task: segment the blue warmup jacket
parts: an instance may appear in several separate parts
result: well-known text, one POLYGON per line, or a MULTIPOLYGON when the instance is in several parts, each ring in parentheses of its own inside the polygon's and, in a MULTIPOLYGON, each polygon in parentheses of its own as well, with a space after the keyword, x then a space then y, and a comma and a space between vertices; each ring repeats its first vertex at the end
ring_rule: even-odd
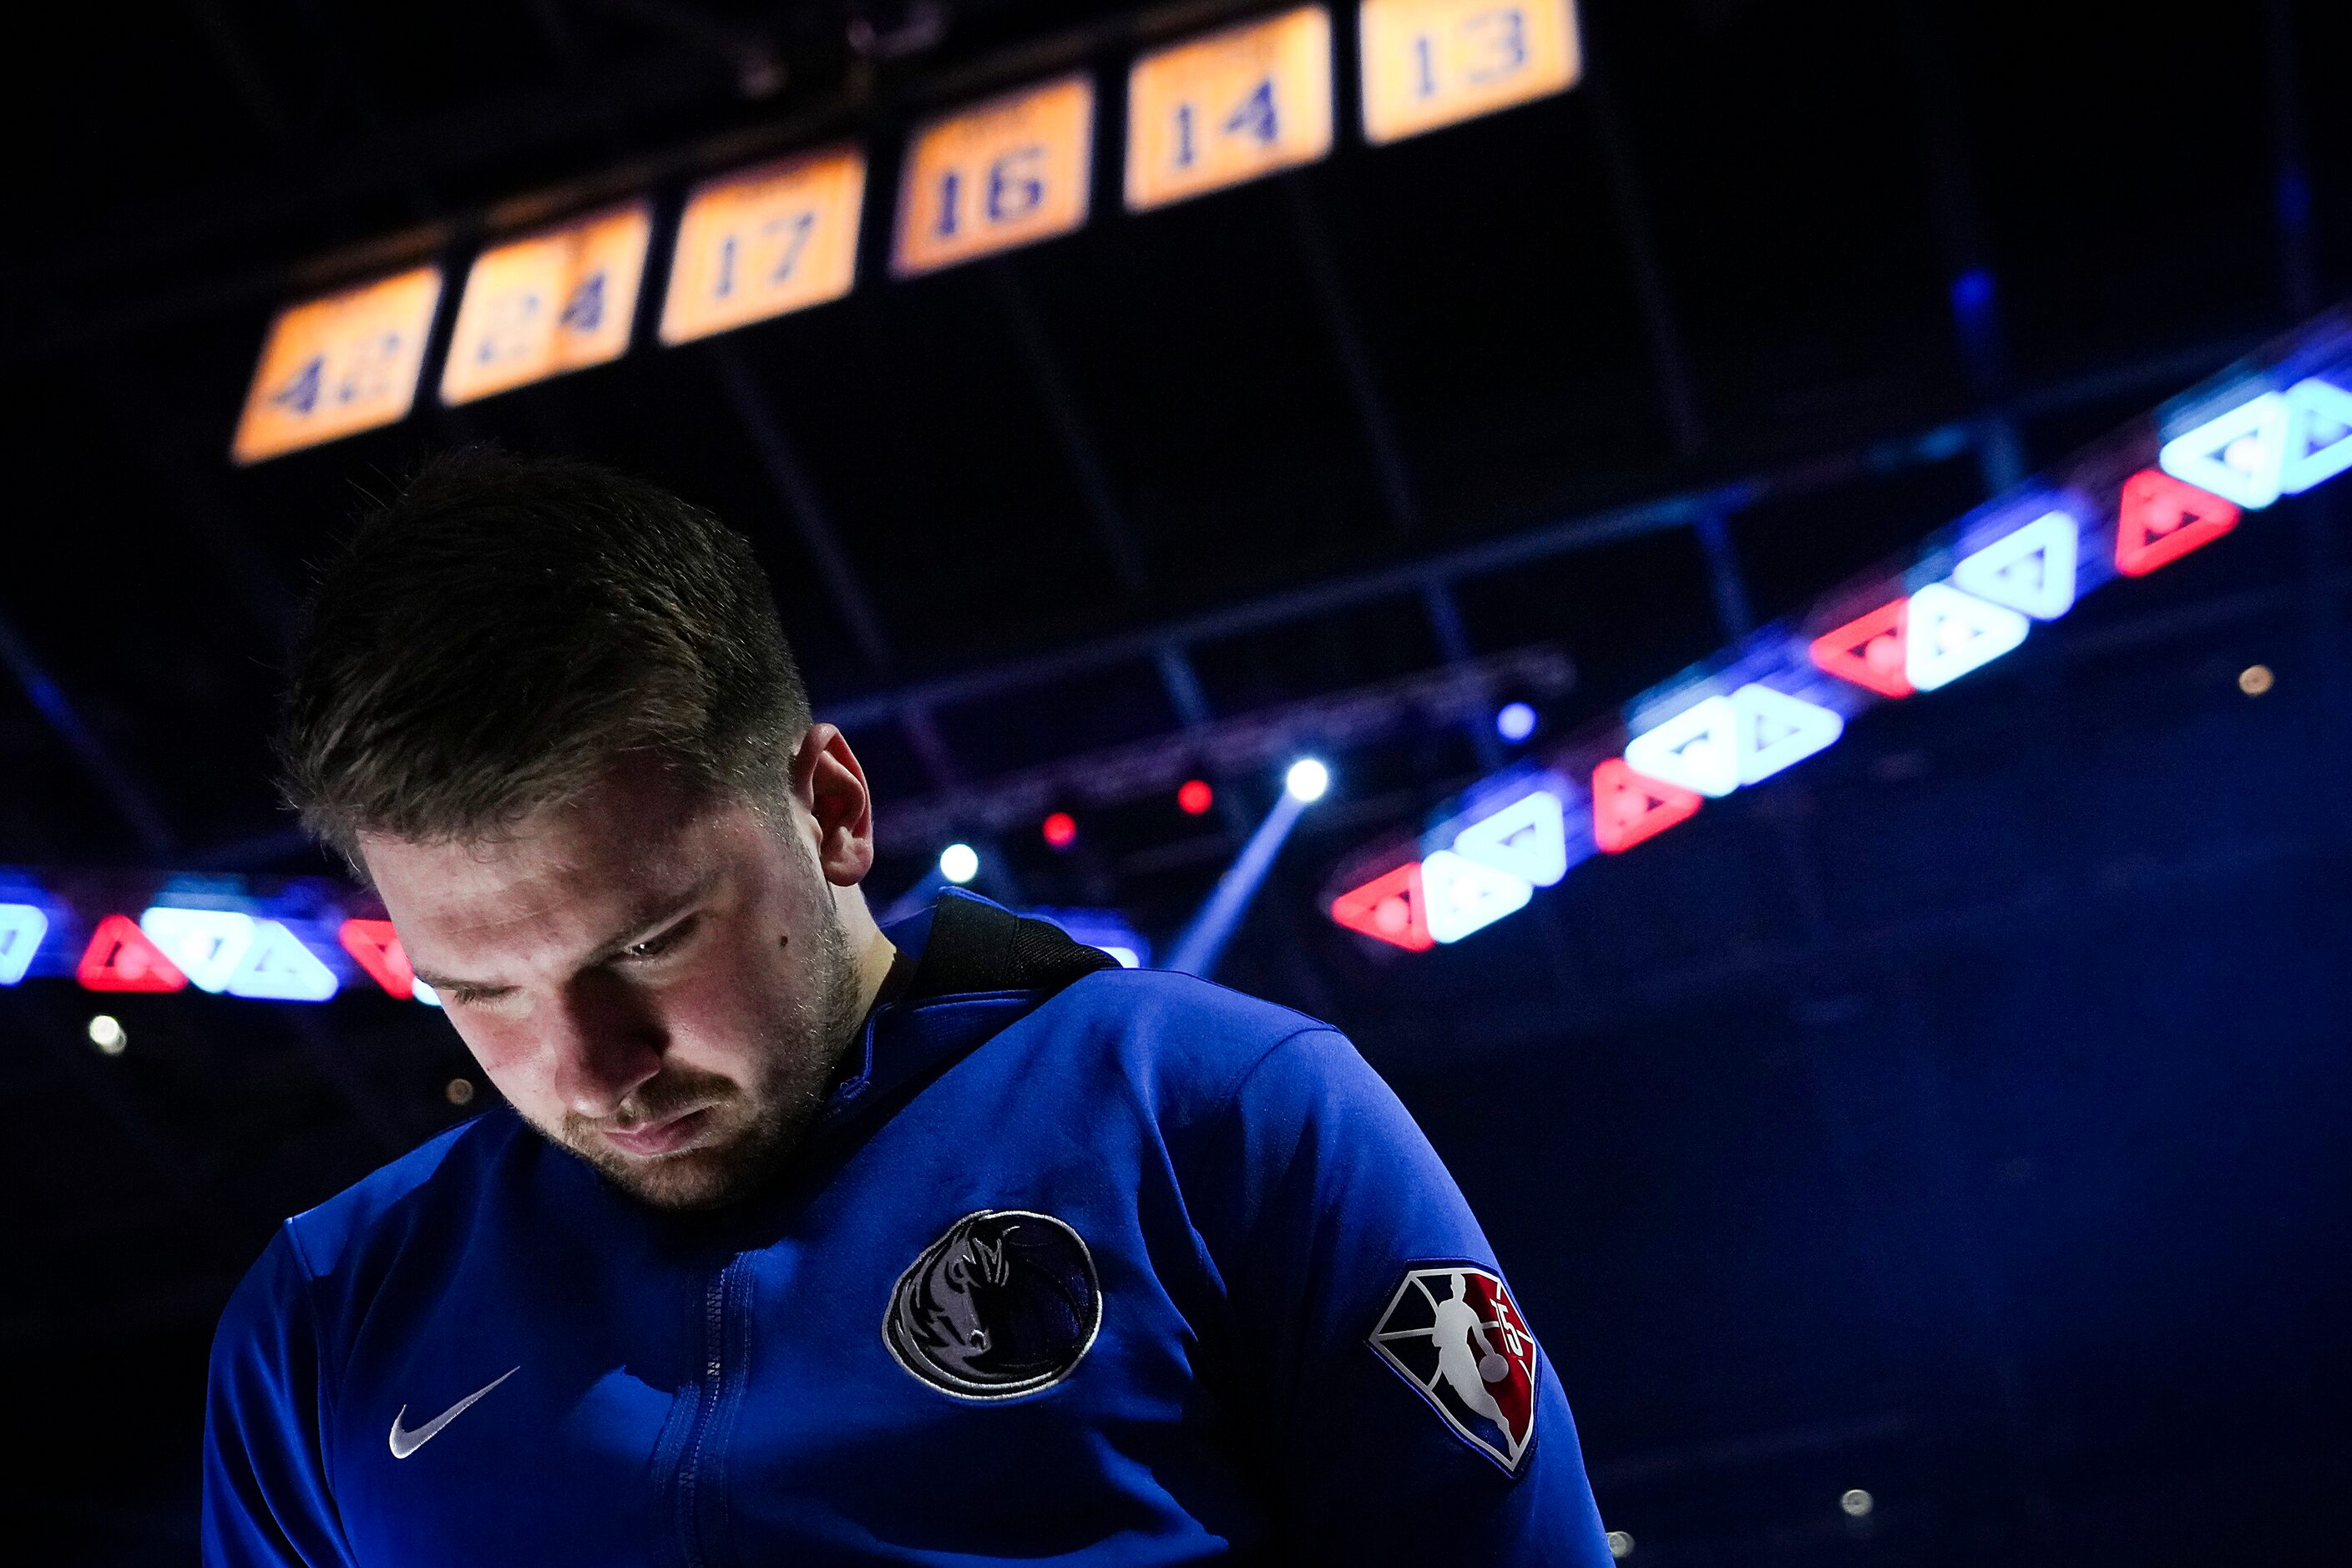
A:
POLYGON ((453 1130, 283 1226, 230 1302, 213 1349, 205 1470, 204 1557, 213 1566, 601 1564, 1391 1563, 1609 1563, 1566 1401, 1454 1184, 1399 1102, 1338 1032, 1297 1014, 1178 974, 1119 970, 1045 925, 954 893, 891 936, 919 961, 871 1014, 815 1128, 764 1194, 714 1216, 664 1215, 633 1203, 503 1109, 453 1130))

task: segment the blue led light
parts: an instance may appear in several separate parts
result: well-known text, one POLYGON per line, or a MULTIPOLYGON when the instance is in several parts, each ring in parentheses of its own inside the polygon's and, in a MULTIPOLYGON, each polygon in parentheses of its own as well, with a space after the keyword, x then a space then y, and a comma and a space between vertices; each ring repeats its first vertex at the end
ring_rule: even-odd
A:
POLYGON ((16 985, 24 977, 47 932, 49 921, 46 911, 38 906, 16 902, 0 903, 0 985, 16 985))
POLYGON ((2167 473, 2250 510, 2266 508, 2279 498, 2292 410, 2284 395, 2269 391, 2164 443, 2159 454, 2159 465, 2167 473))
POLYGON ((1538 722, 1538 715, 1530 705, 1522 701, 1514 701, 1502 707, 1495 715, 1495 728, 1503 739, 1516 743, 1526 740, 1533 733, 1538 722))
POLYGON ((2075 600, 2080 526, 2068 511, 2053 510, 1964 558, 1952 571, 1951 584, 1978 598, 2021 611, 2036 619, 2052 620, 2064 615, 2075 600))
POLYGON ((264 919, 256 922, 243 963, 223 987, 230 994, 247 998, 322 1003, 335 995, 340 987, 337 976, 281 922, 264 919))
POLYGON ((1752 682, 1735 692, 1730 702, 1738 715, 1737 751, 1739 783, 1753 784, 1833 744, 1843 734, 1843 718, 1833 710, 1752 682))
POLYGON ((1437 943, 1454 943, 1526 906, 1532 895, 1532 886, 1526 879, 1446 849, 1429 855, 1421 865, 1429 933, 1437 943))
POLYGON ((1460 831, 1454 839, 1452 848, 1459 856, 1513 875, 1535 886, 1551 887, 1564 878, 1568 866, 1564 806, 1559 797, 1548 789, 1537 788, 1460 831))
POLYGON ((2026 637, 2031 623, 2025 615, 2006 606, 1987 603, 1941 583, 1919 588, 1908 601, 1905 674, 1914 688, 1921 691, 1933 690, 2015 649, 2026 637))
POLYGON ((138 921, 141 931, 194 985, 209 993, 220 993, 237 971, 256 936, 256 922, 251 915, 231 910, 157 906, 143 911, 138 921))
POLYGON ((1740 784, 1738 746, 1738 716, 1728 698, 1713 695, 1630 741, 1624 752, 1625 763, 1638 773, 1717 798, 1732 793, 1740 784))
POLYGON ((2285 394, 2291 414, 2279 488, 2284 494, 2298 494, 2352 467, 2352 394, 2320 378, 2305 378, 2285 394))

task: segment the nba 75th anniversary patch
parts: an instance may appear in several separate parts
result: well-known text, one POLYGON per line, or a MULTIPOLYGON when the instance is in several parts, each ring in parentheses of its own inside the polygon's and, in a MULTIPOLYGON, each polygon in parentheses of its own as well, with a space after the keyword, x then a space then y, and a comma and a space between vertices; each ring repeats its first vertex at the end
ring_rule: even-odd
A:
POLYGON ((1465 1262, 1415 1266, 1407 1270, 1368 1339, 1370 1348, 1409 1382, 1465 1441, 1516 1478, 1534 1436, 1537 1345, 1503 1282, 1492 1270, 1465 1262))

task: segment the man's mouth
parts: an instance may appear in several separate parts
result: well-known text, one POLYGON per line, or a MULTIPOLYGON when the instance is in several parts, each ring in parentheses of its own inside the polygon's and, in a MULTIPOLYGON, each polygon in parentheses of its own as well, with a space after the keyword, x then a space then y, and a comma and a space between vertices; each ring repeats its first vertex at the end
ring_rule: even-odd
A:
POLYGON ((704 1106, 654 1122, 642 1123, 626 1130, 612 1126, 602 1130, 604 1139, 624 1153, 637 1158, 652 1158, 676 1153, 690 1146, 708 1129, 714 1107, 704 1106))

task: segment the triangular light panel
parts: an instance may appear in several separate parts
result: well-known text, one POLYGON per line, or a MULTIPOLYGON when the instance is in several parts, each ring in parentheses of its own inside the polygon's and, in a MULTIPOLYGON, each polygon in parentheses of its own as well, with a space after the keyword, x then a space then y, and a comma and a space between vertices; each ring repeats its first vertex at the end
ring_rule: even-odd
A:
POLYGON ((2079 527, 2072 514, 2054 510, 1964 558, 1951 572, 1951 584, 1976 597, 2020 611, 2042 621, 2056 619, 2072 607, 2075 598, 2079 527))
POLYGON ((2012 650, 2024 641, 2031 624, 2026 616, 2011 608, 1979 600, 1941 583, 1920 588, 1910 599, 1906 653, 1906 675, 1917 690, 1934 690, 2012 650))
POLYGON ((0 985, 16 985, 24 977, 48 929, 47 913, 37 905, 17 902, 0 903, 0 985))
POLYGON ((1899 598, 1813 639, 1808 650, 1812 662, 1825 672, 1888 698, 1901 699, 1915 691, 1905 673, 1905 635, 1908 599, 1899 598))
POLYGON ((158 906, 149 909, 140 917, 140 929, 196 987, 217 994, 237 970, 255 937, 256 923, 252 916, 236 911, 158 906))
POLYGON ((2124 483, 2119 499, 2115 562, 2117 571, 2125 576, 2143 576, 2231 531, 2242 514, 2237 505, 2155 468, 2141 469, 2124 483))
POLYGON ((1558 796, 1548 789, 1537 788, 1456 834, 1452 847, 1455 853, 1540 887, 1553 886, 1563 878, 1568 868, 1564 806, 1558 796))
POLYGON ((2284 494, 2298 494, 2352 467, 2352 393, 2315 376, 2300 382, 2285 395, 2291 414, 2279 486, 2284 494))
POLYGON ((2253 510, 2267 507, 2278 499, 2292 411, 2282 394, 2267 392, 2164 443, 2159 455, 2159 467, 2175 477, 2253 510))
POLYGON ((413 997, 416 984, 415 973, 391 921, 353 917, 343 921, 337 936, 345 952, 388 994, 404 1001, 413 997))
POLYGON ((267 920, 258 921, 244 963, 225 986, 230 994, 249 998, 320 1003, 334 996, 340 987, 336 975, 282 923, 267 920))
POLYGON ((1844 722, 1841 714, 1755 682, 1736 690, 1730 701, 1738 713, 1738 773, 1741 784, 1753 784, 1829 746, 1841 737, 1844 722))
POLYGON ((1434 944, 1429 928, 1421 863, 1415 860, 1338 896, 1330 908, 1330 918, 1341 926, 1411 952, 1425 952, 1434 944))
POLYGON ((1446 849, 1429 855, 1421 867, 1426 898, 1429 937, 1438 943, 1453 943, 1526 906, 1533 890, 1528 880, 1446 849))
POLYGON ((1595 846, 1604 853, 1621 853, 1696 814, 1705 798, 1696 792, 1637 773, 1621 758, 1610 758, 1598 764, 1592 776, 1592 828, 1595 846))
POLYGON ((1652 778, 1676 784, 1713 798, 1729 795, 1740 783, 1738 749, 1738 717, 1727 697, 1712 696, 1634 738, 1627 745, 1623 758, 1630 768, 1652 778))
POLYGON ((174 992, 185 987, 186 977, 127 914, 106 915, 98 924, 77 968, 77 979, 88 990, 137 992, 174 992))

